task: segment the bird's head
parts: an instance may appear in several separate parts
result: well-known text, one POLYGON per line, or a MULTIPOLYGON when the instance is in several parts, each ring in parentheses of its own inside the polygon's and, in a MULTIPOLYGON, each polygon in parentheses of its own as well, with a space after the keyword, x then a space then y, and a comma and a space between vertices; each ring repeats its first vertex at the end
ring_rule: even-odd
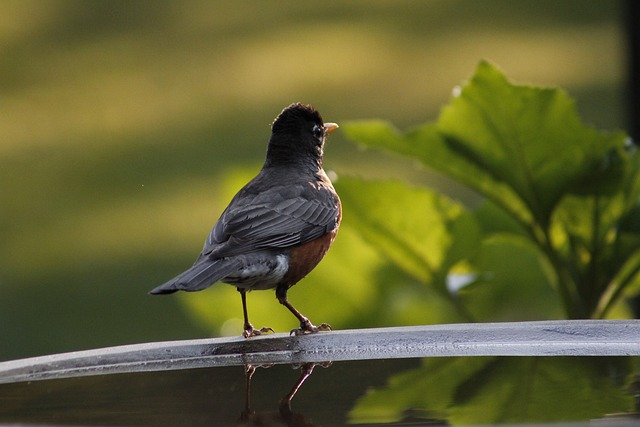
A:
POLYGON ((322 165, 323 148, 326 136, 339 127, 334 123, 324 123, 319 112, 309 105, 298 103, 294 103, 285 108, 272 123, 272 133, 267 154, 267 161, 274 164, 283 162, 285 163, 310 160, 322 165))

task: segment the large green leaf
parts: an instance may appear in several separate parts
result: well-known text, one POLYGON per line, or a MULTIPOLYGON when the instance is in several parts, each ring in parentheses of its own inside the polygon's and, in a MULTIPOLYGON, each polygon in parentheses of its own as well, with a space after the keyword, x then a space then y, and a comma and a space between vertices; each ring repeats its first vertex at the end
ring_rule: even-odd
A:
POLYGON ((481 272, 475 281, 459 291, 460 300, 473 319, 480 322, 511 321, 524 321, 536 319, 555 319, 563 317, 563 308, 558 294, 556 278, 547 262, 538 249, 522 236, 504 233, 495 235, 484 240, 478 250, 478 256, 473 259, 471 265, 477 271, 481 272))
MULTIPOLYGON (((447 143, 458 155, 475 164, 491 177, 506 184, 522 199, 539 223, 545 227, 555 206, 565 193, 579 182, 588 178, 593 172, 606 168, 605 157, 624 144, 624 135, 601 134, 581 122, 572 99, 563 90, 512 85, 501 72, 487 62, 481 62, 473 77, 463 87, 449 105, 444 108, 437 122, 437 126, 447 143)), ((607 176, 606 170, 601 176, 607 176)))
POLYGON ((523 224, 531 224, 534 220, 526 206, 515 192, 506 184, 496 179, 476 164, 458 153, 445 139, 435 124, 428 124, 402 134, 388 122, 376 120, 345 123, 343 128, 349 138, 365 146, 381 148, 416 159, 427 166, 450 176, 463 184, 496 201, 514 217, 523 224))
POLYGON ((531 226, 534 218, 543 227, 547 225, 553 209, 566 192, 588 187, 593 190, 618 181, 619 173, 614 173, 620 165, 618 151, 624 144, 624 134, 603 134, 585 126, 580 120, 573 101, 563 90, 511 85, 500 71, 486 62, 481 62, 474 75, 443 110, 436 123, 419 127, 403 135, 386 122, 376 121, 348 123, 343 127, 348 136, 359 143, 382 148, 418 159, 426 165, 449 175, 495 201, 522 223, 531 226))
POLYGON ((411 157, 455 179, 480 193, 515 220, 515 225, 503 220, 503 215, 498 213, 499 221, 482 219, 486 237, 495 232, 507 232, 528 238, 555 273, 559 293, 567 315, 573 318, 604 315, 624 292, 624 288, 639 281, 635 254, 640 248, 640 233, 636 232, 634 210, 640 196, 640 160, 622 133, 604 133, 588 127, 581 122, 572 99, 563 90, 511 84, 494 66, 482 61, 472 78, 460 88, 434 124, 423 125, 403 134, 386 122, 376 121, 345 124, 344 129, 349 137, 364 145, 381 148, 411 157))
POLYGON ((425 283, 436 284, 441 291, 446 292, 444 279, 451 266, 474 253, 479 240, 479 230, 472 216, 459 204, 435 192, 394 181, 374 182, 350 178, 341 178, 336 185, 343 202, 344 222, 352 226, 375 248, 407 272, 425 283))

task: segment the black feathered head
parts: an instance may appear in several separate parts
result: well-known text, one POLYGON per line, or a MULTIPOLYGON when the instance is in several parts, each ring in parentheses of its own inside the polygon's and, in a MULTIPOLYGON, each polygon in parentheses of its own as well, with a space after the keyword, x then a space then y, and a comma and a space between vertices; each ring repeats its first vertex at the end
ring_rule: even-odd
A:
POLYGON ((283 109, 283 110, 274 121, 272 125, 272 132, 274 133, 297 132, 300 128, 301 124, 306 122, 320 125, 321 127, 323 124, 323 120, 319 112, 310 105, 299 103, 294 103, 283 109))
POLYGON ((272 134, 267 153, 267 165, 302 163, 311 163, 322 166, 323 147, 325 136, 336 128, 335 124, 325 124, 319 112, 310 105, 299 103, 294 103, 285 108, 272 123, 272 134))

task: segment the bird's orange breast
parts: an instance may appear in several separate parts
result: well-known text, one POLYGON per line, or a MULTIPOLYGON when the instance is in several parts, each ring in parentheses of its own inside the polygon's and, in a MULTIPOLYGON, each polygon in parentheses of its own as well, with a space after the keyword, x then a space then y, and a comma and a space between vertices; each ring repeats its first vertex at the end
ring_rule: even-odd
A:
POLYGON ((320 237, 300 246, 291 249, 289 253, 289 267, 287 272, 280 283, 286 286, 292 286, 312 271, 324 257, 334 240, 337 234, 337 227, 336 229, 320 237))

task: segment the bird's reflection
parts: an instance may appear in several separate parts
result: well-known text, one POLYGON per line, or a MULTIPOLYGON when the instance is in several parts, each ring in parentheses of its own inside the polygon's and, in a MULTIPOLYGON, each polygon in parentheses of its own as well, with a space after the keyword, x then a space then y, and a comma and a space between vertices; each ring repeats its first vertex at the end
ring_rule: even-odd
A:
POLYGON ((251 382, 254 374, 257 368, 268 368, 272 365, 245 365, 246 386, 245 391, 245 405, 237 424, 239 426, 288 426, 311 427, 315 425, 299 413, 292 411, 291 402, 294 397, 302 385, 312 373, 315 367, 319 365, 325 368, 331 365, 331 361, 322 363, 306 363, 300 366, 301 374, 289 392, 280 401, 278 405, 278 411, 266 411, 256 412, 251 409, 251 382))

